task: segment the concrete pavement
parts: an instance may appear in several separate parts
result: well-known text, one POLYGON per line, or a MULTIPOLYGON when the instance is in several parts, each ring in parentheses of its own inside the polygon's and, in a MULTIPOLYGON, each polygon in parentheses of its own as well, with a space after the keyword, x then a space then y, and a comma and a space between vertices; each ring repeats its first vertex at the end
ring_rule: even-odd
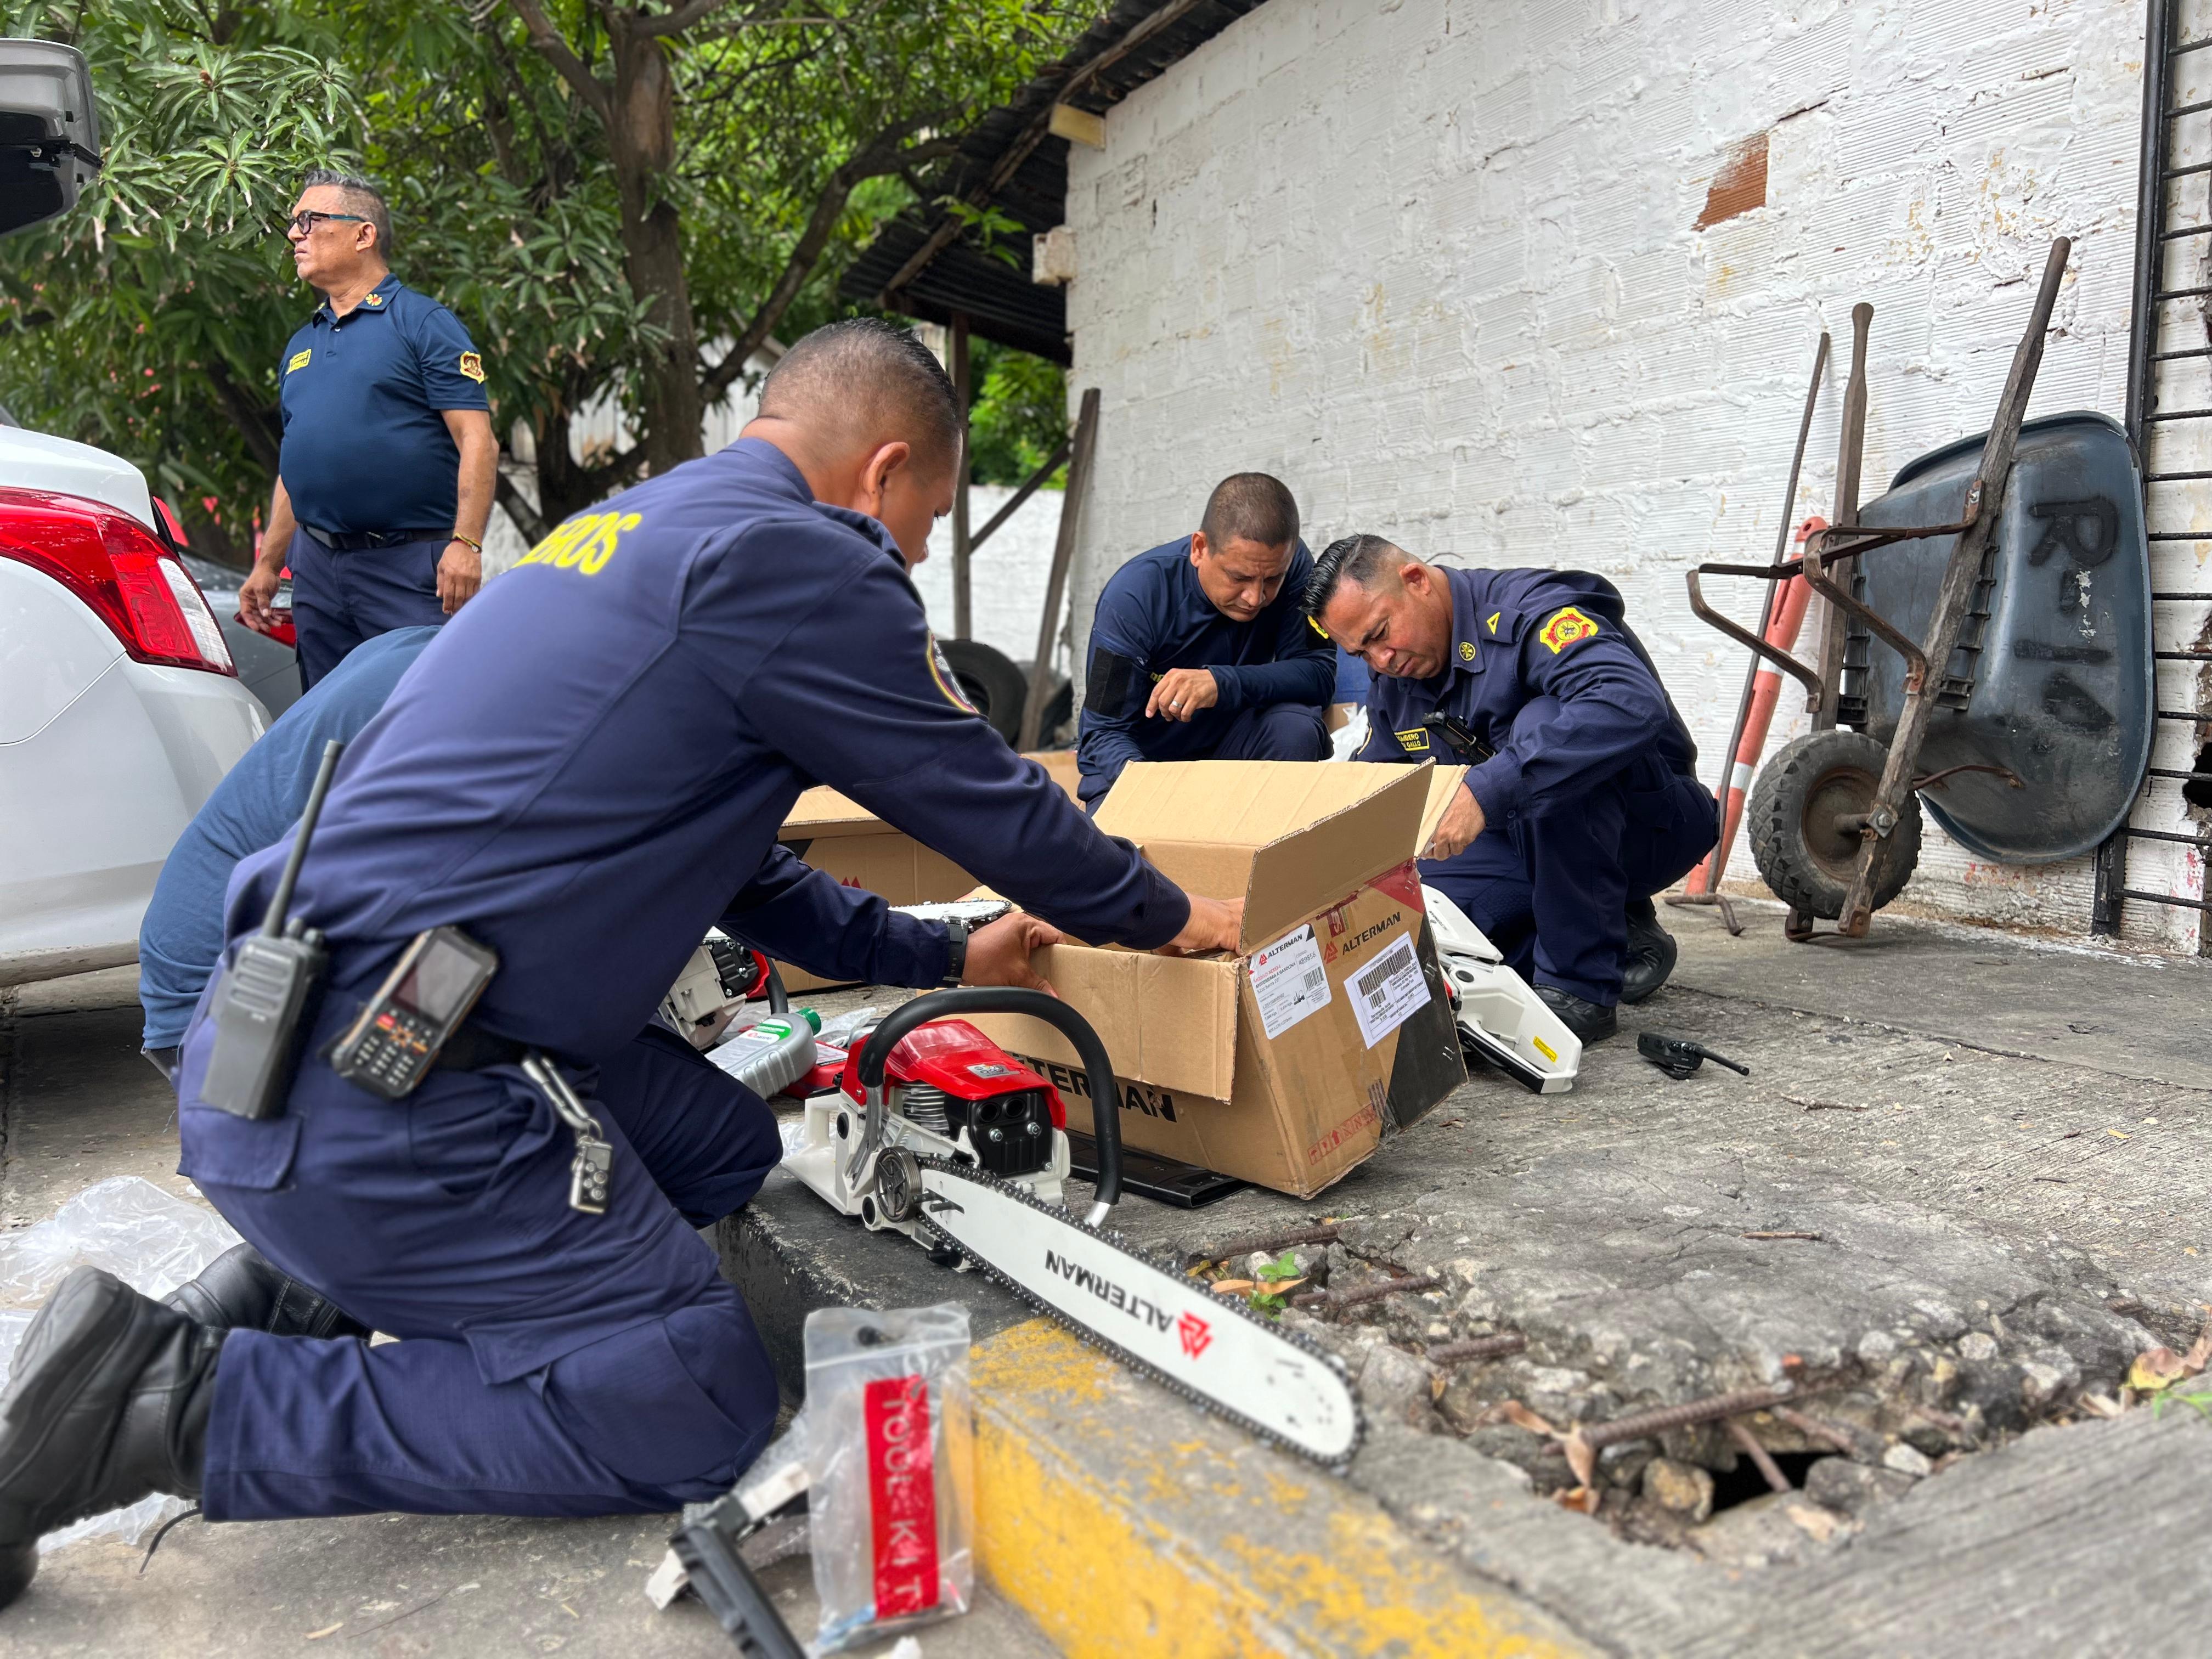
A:
MULTIPOLYGON (((939 1650, 1091 1654, 2122 1653, 2188 1626, 2201 1579, 2183 1518, 2212 1476, 2212 1425, 2185 1403, 2100 1419, 2134 1352, 2160 1340, 2185 1348, 2212 1305, 2212 1231, 2200 1199, 2212 1138, 2212 1079, 2197 1031, 2212 969, 1881 918, 1864 945, 1786 945, 1774 909, 1752 906, 1747 935, 1731 939, 1711 911, 1666 912, 1684 948, 1675 982, 1589 1055, 1573 1094, 1538 1098, 1486 1075, 1312 1204, 1249 1190, 1196 1213, 1130 1200, 1117 1223, 1145 1244, 1177 1255, 1326 1216, 1344 1218, 1339 1243, 1308 1253, 1318 1279, 1358 1285, 1387 1268, 1437 1273, 1441 1291, 1373 1303, 1340 1323, 1305 1322, 1357 1369, 1371 1429, 1343 1480, 1282 1457, 1073 1344, 991 1286, 840 1219, 780 1180, 718 1237, 788 1370, 803 1312, 826 1301, 966 1301, 976 1315, 981 1554, 1000 1595, 939 1650), (1508 1405, 1564 1428, 1791 1374, 1826 1383, 1803 1408, 1856 1449, 1850 1459, 1771 1414, 1748 1419, 1800 1492, 1769 1497, 1719 1430, 1693 1429, 1607 1453, 1589 1516, 1553 1501, 1573 1484, 1554 1442, 1517 1425, 1508 1405), (1753 1067, 1670 1081, 1635 1056, 1635 1029, 1694 1036, 1753 1067), (1434 1341, 1501 1328, 1525 1334, 1527 1352, 1489 1363, 1431 1364, 1434 1341), (1668 1509, 1654 1496, 1702 1479, 1717 1510, 1668 1509)), ((644 1640, 720 1650, 695 1607, 654 1617, 631 1595, 667 1523, 395 1520, 178 1529, 143 1579, 115 1546, 64 1550, 5 1631, 11 1650, 41 1654, 143 1646, 289 1647, 316 1631, 411 1652, 507 1641, 593 1653, 644 1640)), ((131 1051, 132 1018, 32 987, 0 1020, 8 1133, 0 1204, 19 1225, 100 1176, 138 1172, 176 1188, 167 1101, 131 1051)))

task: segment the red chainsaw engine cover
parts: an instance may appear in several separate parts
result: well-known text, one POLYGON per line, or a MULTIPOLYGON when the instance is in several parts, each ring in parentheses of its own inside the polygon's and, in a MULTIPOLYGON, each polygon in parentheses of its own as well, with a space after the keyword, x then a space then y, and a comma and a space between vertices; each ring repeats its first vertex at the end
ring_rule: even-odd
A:
MULTIPOLYGON (((950 1018, 930 1022, 915 1030, 890 1054, 885 1072, 887 1085, 921 1085, 933 1087, 957 1099, 973 1102, 1030 1091, 1042 1091, 1048 1099, 1053 1127, 1065 1130, 1066 1109, 1057 1090, 1048 1080, 1018 1061, 966 1020, 950 1018)), ((857 1075, 863 1047, 851 1049, 840 1082, 843 1091, 857 1103, 866 1099, 857 1075)))

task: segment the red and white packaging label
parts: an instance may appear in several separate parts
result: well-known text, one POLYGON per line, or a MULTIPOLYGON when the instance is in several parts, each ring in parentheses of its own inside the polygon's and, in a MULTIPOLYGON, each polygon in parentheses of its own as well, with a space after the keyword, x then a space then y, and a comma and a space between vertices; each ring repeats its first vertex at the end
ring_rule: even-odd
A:
POLYGON ((875 1617, 880 1621, 936 1607, 940 1598, 934 1470, 927 1382, 921 1375, 870 1381, 864 1389, 864 1419, 872 1516, 875 1617))

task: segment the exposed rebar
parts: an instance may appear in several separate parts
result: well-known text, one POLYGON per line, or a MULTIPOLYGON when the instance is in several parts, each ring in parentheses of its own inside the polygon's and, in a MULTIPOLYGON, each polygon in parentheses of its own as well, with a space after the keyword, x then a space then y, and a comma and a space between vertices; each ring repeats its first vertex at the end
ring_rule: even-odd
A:
POLYGON ((1204 1250, 1194 1250, 1188 1253, 1188 1261, 1224 1261, 1257 1251, 1275 1251, 1304 1244, 1334 1242, 1340 1237, 1340 1227, 1336 1223, 1253 1236, 1204 1250))
POLYGON ((1635 1440, 1653 1437, 1669 1431, 1771 1408, 1797 1395, 1797 1389, 1787 1386, 1745 1389, 1641 1413, 1581 1429, 1582 1442, 1593 1449, 1635 1440))
POLYGON ((1750 1458, 1773 1492, 1779 1492, 1794 1491, 1792 1485, 1765 1447, 1738 1419, 1730 1418, 1725 1425, 1731 1438, 1741 1450, 1750 1458))
POLYGON ((1460 1340, 1431 1347, 1425 1351, 1425 1357, 1433 1363, 1444 1364, 1507 1356, 1522 1352, 1528 1346, 1528 1337, 1518 1332, 1506 1332, 1492 1335, 1460 1340))
POLYGON ((1331 1313, 1383 1298, 1401 1291, 1415 1292, 1440 1287, 1440 1281, 1431 1273, 1392 1280, 1345 1291, 1317 1291, 1305 1293, 1293 1299, 1293 1305, 1302 1310, 1319 1313, 1331 1313))

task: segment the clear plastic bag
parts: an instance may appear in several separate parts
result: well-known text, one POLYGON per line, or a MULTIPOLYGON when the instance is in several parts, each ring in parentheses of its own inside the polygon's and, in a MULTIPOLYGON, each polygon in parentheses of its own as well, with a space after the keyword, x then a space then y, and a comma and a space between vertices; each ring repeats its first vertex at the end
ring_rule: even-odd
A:
POLYGON ((973 1595, 972 1403, 969 1379, 969 1317, 963 1305, 883 1312, 835 1307, 810 1314, 805 1330, 812 1565, 822 1619, 814 1651, 826 1655, 896 1631, 968 1612, 973 1595))
MULTIPOLYGON (((50 1218, 14 1233, 0 1234, 0 1387, 4 1387, 17 1346, 35 1313, 68 1272, 80 1265, 102 1268, 147 1296, 159 1297, 193 1278, 216 1257, 240 1242, 239 1235, 211 1211, 137 1177, 114 1177, 94 1184, 69 1200, 50 1218)), ((178 1498, 155 1494, 125 1509, 89 1518, 40 1540, 42 1553, 85 1537, 114 1537, 126 1545, 187 1507, 178 1498)))

